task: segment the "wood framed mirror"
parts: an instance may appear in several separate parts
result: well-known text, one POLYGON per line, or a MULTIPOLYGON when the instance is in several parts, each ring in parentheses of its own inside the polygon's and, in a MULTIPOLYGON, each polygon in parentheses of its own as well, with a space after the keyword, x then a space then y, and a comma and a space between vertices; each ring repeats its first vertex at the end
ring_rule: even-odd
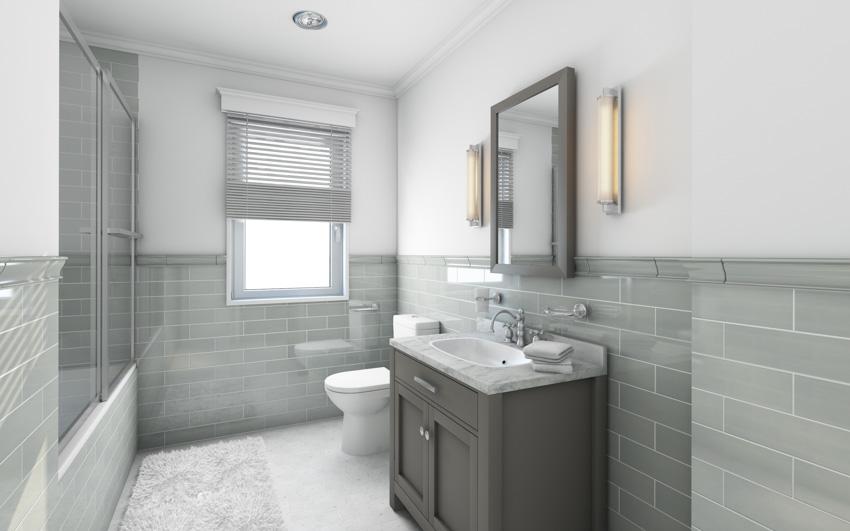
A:
POLYGON ((576 96, 575 69, 567 67, 524 89, 491 107, 490 199, 491 229, 491 270, 496 273, 520 275, 570 278, 574 276, 574 261, 576 246, 576 96))

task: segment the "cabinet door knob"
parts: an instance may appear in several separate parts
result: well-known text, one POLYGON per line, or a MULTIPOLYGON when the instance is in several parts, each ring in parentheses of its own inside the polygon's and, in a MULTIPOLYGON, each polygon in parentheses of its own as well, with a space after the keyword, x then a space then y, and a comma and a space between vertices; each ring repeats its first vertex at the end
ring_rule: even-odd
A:
POLYGON ((424 435, 426 441, 430 440, 430 435, 428 430, 425 430, 424 435))
POLYGON ((421 425, 419 429, 420 435, 420 436, 424 436, 425 432, 423 425, 422 427, 421 425))

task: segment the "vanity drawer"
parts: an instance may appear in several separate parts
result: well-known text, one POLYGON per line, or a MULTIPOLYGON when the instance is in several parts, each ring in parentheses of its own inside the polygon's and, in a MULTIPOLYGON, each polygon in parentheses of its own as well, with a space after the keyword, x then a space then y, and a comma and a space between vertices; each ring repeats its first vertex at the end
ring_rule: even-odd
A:
POLYGON ((478 393, 445 375, 393 349, 395 378, 421 394, 473 428, 477 430, 477 415, 478 393))

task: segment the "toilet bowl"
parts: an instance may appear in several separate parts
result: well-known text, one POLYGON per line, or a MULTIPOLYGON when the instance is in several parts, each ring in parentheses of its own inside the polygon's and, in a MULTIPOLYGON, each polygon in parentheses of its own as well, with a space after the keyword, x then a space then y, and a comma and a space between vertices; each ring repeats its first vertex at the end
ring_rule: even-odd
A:
POLYGON ((325 389, 329 398, 343 413, 342 452, 351 455, 366 455, 386 451, 389 447, 389 394, 390 372, 385 368, 378 368, 341 372, 328 376, 325 380, 325 389))
MULTIPOLYGON (((366 455, 388 450, 390 441, 389 433, 390 429, 389 409, 390 395, 390 371, 385 368, 374 368, 336 373, 325 378, 325 389, 329 398, 343 413, 342 452, 352 455, 366 455)), ((398 338, 403 337, 435 334, 439 333, 440 321, 412 314, 393 316, 393 335, 398 338)), ((319 345, 310 342, 295 347, 309 348, 334 349, 348 350, 352 345, 348 341, 334 340, 319 345)))

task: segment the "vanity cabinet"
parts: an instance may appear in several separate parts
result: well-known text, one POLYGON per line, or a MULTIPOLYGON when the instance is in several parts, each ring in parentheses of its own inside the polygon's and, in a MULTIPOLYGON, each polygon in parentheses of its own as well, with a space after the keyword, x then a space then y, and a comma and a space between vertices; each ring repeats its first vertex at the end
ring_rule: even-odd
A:
POLYGON ((417 395, 402 384, 395 382, 396 451, 394 455, 397 473, 396 482, 420 513, 436 530, 447 531, 477 529, 477 436, 450 418, 439 409, 417 395))
POLYGON ((448 531, 557 530, 600 531, 605 530, 605 376, 491 395, 477 391, 395 349, 391 356, 391 415, 390 504, 395 511, 405 506, 423 530, 448 531))

